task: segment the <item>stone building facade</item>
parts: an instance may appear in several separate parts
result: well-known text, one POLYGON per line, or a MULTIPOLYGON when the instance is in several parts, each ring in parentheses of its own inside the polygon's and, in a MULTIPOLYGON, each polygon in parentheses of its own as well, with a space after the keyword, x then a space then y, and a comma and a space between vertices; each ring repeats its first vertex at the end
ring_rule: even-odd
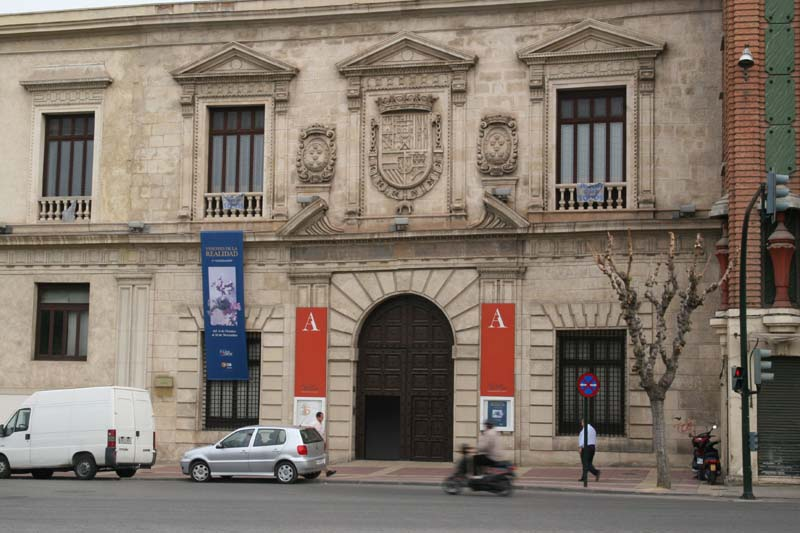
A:
MULTIPOLYGON (((705 237, 707 260, 720 236, 719 224, 706 216, 720 194, 721 2, 712 0, 637 1, 503 0, 430 2, 244 0, 237 2, 172 4, 0 17, 0 98, 6 105, 1 117, 0 224, 0 291, 4 296, 0 391, 7 412, 24 396, 39 389, 116 384, 149 388, 154 402, 160 456, 172 461, 186 449, 219 438, 220 397, 263 423, 292 423, 296 308, 312 306, 328 308, 327 417, 331 456, 336 462, 375 454, 362 440, 370 430, 361 376, 368 350, 382 362, 399 353, 425 355, 426 346, 448 346, 444 403, 421 413, 424 418, 445 415, 442 429, 451 450, 479 435, 480 407, 481 303, 513 303, 516 316, 513 427, 503 433, 505 452, 522 464, 574 462, 578 407, 572 375, 590 368, 604 376, 605 398, 597 404, 604 463, 631 464, 651 461, 651 422, 648 402, 631 371, 631 354, 615 298, 591 257, 611 231, 621 242, 629 229, 636 254, 634 273, 643 281, 676 232, 680 263, 689 262, 696 233, 705 237), (213 397, 204 375, 200 231, 241 229, 245 236, 245 311, 258 387, 213 397), (370 326, 388 327, 394 315, 402 335, 390 342, 370 337, 370 326), (415 312, 426 325, 424 346, 415 345, 415 312)), ((713 299, 700 311, 667 405, 667 418, 715 422, 720 415, 719 338, 707 326, 718 304, 713 299)), ((691 449, 684 424, 669 427, 670 452, 683 455, 691 449)), ((408 395, 401 392, 400 418, 407 417, 408 395)))

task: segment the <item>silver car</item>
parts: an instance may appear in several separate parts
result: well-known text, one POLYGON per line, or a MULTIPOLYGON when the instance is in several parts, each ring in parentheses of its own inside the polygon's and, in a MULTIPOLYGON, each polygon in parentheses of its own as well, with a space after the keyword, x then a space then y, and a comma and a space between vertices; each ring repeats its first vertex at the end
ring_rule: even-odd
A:
POLYGON ((204 482, 214 478, 227 478, 235 476, 258 476, 274 478, 285 484, 294 483, 300 474, 307 479, 314 479, 327 467, 323 439, 315 429, 311 428, 291 426, 249 426, 235 430, 214 445, 193 449, 185 453, 180 462, 183 475, 189 475, 195 482, 204 482))

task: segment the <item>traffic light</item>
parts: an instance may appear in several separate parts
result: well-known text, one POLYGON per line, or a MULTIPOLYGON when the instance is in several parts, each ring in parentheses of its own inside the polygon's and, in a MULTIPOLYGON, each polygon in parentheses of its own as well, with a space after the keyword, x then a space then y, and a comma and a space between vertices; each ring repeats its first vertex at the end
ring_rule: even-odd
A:
POLYGON ((757 348, 753 350, 753 369, 754 377, 753 381, 755 385, 760 385, 764 381, 772 381, 774 378, 774 373, 766 372, 772 369, 772 362, 763 360, 773 356, 771 349, 761 348, 757 348))
POLYGON ((741 366, 731 367, 731 383, 733 391, 737 393, 741 393, 743 386, 743 370, 741 366))
POLYGON ((767 177, 767 190, 766 213, 771 216, 774 222, 776 212, 781 212, 786 211, 789 207, 788 198, 790 191, 787 185, 789 180, 789 176, 769 171, 767 177))

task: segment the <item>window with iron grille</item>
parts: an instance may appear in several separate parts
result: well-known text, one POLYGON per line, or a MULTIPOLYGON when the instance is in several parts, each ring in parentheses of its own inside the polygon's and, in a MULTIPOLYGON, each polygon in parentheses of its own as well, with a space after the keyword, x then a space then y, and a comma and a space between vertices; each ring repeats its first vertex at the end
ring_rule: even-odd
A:
POLYGON ((557 435, 577 435, 580 431, 580 420, 583 414, 583 397, 578 393, 577 382, 579 376, 587 372, 593 373, 599 378, 600 392, 589 401, 589 420, 600 435, 611 436, 623 436, 625 432, 625 416, 626 335, 624 330, 586 330, 557 332, 558 372, 558 420, 557 435))
POLYGON ((261 334, 256 333, 247 332, 247 346, 249 377, 248 381, 207 381, 205 345, 203 340, 203 375, 206 388, 205 414, 204 419, 205 429, 212 430, 230 430, 243 426, 259 424, 260 390, 261 334))
POLYGON ((230 193, 261 192, 263 179, 264 135, 264 107, 245 107, 241 108, 210 108, 209 169, 208 193, 230 193))
POLYGON ((89 316, 89 284, 38 284, 37 289, 38 295, 37 308, 35 360, 85 361, 87 357, 89 316))
POLYGON ((75 114, 73 115, 50 115, 45 117, 45 145, 42 196, 47 197, 92 196, 92 171, 94 140, 94 114, 75 114))

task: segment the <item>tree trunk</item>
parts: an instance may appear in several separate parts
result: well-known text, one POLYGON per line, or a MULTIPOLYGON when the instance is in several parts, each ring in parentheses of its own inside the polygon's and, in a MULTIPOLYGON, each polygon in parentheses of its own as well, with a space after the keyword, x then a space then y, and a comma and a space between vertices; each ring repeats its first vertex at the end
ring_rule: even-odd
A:
POLYGON ((671 473, 670 469, 666 443, 666 429, 664 413, 664 400, 658 399, 650 399, 653 424, 652 429, 654 450, 656 454, 657 470, 657 487, 667 489, 671 489, 671 473))

